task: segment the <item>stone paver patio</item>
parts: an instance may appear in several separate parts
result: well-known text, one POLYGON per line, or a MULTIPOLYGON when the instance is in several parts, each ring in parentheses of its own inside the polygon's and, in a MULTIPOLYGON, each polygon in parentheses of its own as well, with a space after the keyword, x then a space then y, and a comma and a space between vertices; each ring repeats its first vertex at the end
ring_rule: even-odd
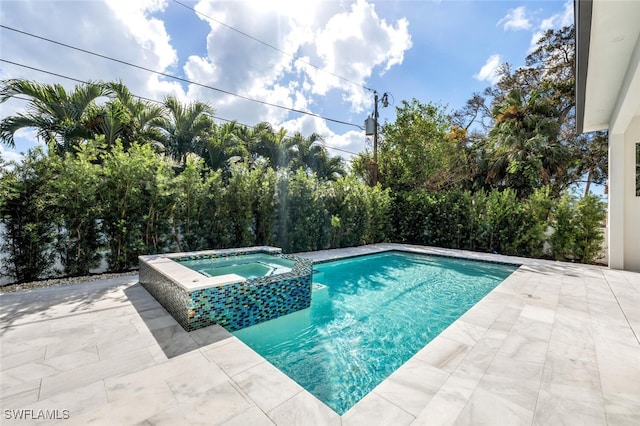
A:
POLYGON ((310 258, 321 259, 393 249, 517 263, 523 266, 341 417, 222 328, 214 325, 188 334, 137 282, 137 276, 0 295, 0 404, 3 424, 61 423, 66 424, 113 424, 338 425, 538 424, 627 425, 640 423, 640 274, 599 267, 396 244, 383 244, 364 247, 302 254, 310 258), (57 420, 14 420, 16 416, 53 415, 57 420))

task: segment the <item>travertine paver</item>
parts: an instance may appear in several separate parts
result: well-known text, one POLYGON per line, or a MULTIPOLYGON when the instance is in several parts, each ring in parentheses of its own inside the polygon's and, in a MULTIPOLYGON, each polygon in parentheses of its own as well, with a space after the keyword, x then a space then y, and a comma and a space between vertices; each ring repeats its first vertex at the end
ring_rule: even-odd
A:
POLYGON ((113 424, 338 425, 524 424, 529 425, 568 424, 640 425, 640 274, 597 267, 425 247, 384 244, 354 248, 302 254, 316 260, 395 249, 522 264, 512 275, 346 413, 339 416, 221 327, 213 326, 188 333, 132 277, 0 295, 0 403, 3 424, 61 423, 68 424, 113 424), (38 415, 58 417, 51 420, 34 420, 38 415), (18 416, 30 416, 30 420, 14 420, 18 416))

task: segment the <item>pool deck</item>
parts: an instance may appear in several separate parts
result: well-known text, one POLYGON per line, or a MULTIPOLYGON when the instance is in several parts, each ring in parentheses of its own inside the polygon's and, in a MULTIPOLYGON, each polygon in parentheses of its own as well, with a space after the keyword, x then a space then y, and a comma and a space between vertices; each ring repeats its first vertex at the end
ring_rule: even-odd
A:
POLYGON ((618 425, 640 424, 640 274, 592 266, 396 244, 378 245, 300 254, 318 260, 394 249, 521 264, 520 268, 341 417, 218 325, 187 333, 137 282, 137 276, 0 295, 0 401, 2 424, 33 424, 34 420, 13 420, 18 415, 29 418, 50 415, 59 418, 41 423, 106 424, 340 425, 435 425, 462 424, 547 425, 551 424, 618 425))

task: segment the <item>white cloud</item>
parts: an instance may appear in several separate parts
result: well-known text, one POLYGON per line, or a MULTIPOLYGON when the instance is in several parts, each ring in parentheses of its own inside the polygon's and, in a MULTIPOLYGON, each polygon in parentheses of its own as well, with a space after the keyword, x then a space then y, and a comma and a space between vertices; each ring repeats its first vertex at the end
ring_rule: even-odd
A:
POLYGON ((499 21, 497 25, 503 24, 503 28, 505 31, 510 30, 528 30, 532 28, 532 25, 526 15, 526 9, 523 5, 519 7, 514 9, 510 9, 506 16, 499 21))
POLYGON ((323 146, 327 147, 328 153, 332 156, 340 156, 346 160, 353 158, 355 154, 364 151, 367 146, 367 139, 363 130, 351 130, 344 133, 336 133, 327 127, 326 121, 316 117, 305 116, 282 123, 282 127, 286 129, 289 135, 293 135, 296 131, 306 136, 315 133, 319 135, 323 138, 323 146))
MULTIPOLYGON (((317 2, 300 7, 298 3, 277 9, 269 1, 256 8, 255 2, 220 2, 212 0, 201 0, 196 7, 199 12, 300 58, 297 62, 293 57, 279 52, 229 29, 214 21, 209 21, 211 29, 207 39, 208 57, 190 57, 185 66, 185 72, 189 79, 262 101, 302 110, 313 109, 317 98, 327 96, 331 90, 340 90, 343 101, 352 111, 359 112, 370 107, 370 96, 363 87, 376 67, 383 73, 403 61, 405 51, 412 46, 406 18, 390 23, 378 16, 374 6, 363 0, 357 0, 346 9, 337 3, 317 2)), ((188 89, 188 97, 201 99, 207 97, 213 100, 220 116, 233 117, 249 124, 259 121, 280 122, 289 119, 289 113, 285 110, 254 103, 191 85, 188 89)))
POLYGON ((366 149, 371 150, 371 142, 367 139, 362 131, 353 130, 342 134, 334 134, 325 138, 325 143, 327 147, 338 148, 334 149, 329 148, 328 150, 331 155, 338 155, 342 157, 346 160, 348 160, 354 157, 353 153, 357 153, 362 152, 366 149))
POLYGON ((562 12, 553 15, 541 21, 538 30, 533 33, 530 45, 530 52, 534 50, 538 42, 547 30, 552 29, 558 29, 563 27, 572 25, 574 22, 574 15, 573 2, 570 0, 566 1, 562 12))
POLYGON ((22 154, 12 149, 5 149, 2 144, 1 146, 0 144, 0 158, 7 162, 13 161, 18 163, 21 162, 24 157, 22 154))
POLYGON ((555 28, 559 28, 567 26, 572 25, 574 20, 574 15, 573 2, 569 0, 565 2, 563 11, 559 13, 553 15, 548 18, 542 20, 540 26, 540 30, 545 31, 549 29, 555 28))
POLYGON ((478 73, 473 76, 475 78, 480 81, 485 81, 489 82, 493 85, 499 81, 500 77, 498 73, 499 68, 502 62, 502 60, 499 54, 494 54, 489 57, 478 73))
POLYGON ((538 42, 544 35, 545 31, 544 30, 541 30, 533 32, 530 44, 529 53, 535 50, 538 42))
MULTIPOLYGON (((177 55, 171 44, 163 22, 151 15, 162 11, 166 4, 165 0, 118 1, 114 0, 78 2, 46 2, 35 0, 25 0, 18 2, 2 2, 3 21, 12 27, 86 50, 163 72, 176 63, 177 55)), ((158 75, 106 59, 80 52, 21 34, 3 30, 2 43, 3 56, 15 62, 84 81, 102 80, 107 81, 120 80, 130 88, 133 93, 150 97, 158 96, 158 75)), ((0 73, 0 78, 22 78, 33 79, 43 83, 59 83, 69 90, 79 83, 67 79, 17 66, 3 64, 0 73)))
POLYGON ((167 5, 167 0, 139 0, 135 1, 127 0, 106 0, 106 3, 113 13, 116 18, 125 26, 129 33, 143 49, 144 53, 151 52, 157 57, 157 64, 160 69, 165 69, 170 66, 175 64, 177 60, 177 55, 175 50, 169 43, 170 39, 165 29, 164 22, 156 18, 150 17, 150 14, 163 11, 167 5))
POLYGON ((286 129, 289 135, 299 132, 304 135, 308 135, 315 133, 325 138, 334 134, 327 126, 326 122, 318 117, 306 116, 302 116, 297 118, 283 122, 280 126, 286 129))
MULTIPOLYGON (((358 84, 364 84, 371 75, 374 68, 382 66, 382 73, 388 71, 391 67, 402 63, 405 51, 411 48, 412 43, 408 28, 408 21, 404 18, 391 25, 377 15, 374 5, 368 3, 364 0, 357 0, 348 12, 334 15, 315 35, 315 48, 318 55, 325 65, 325 70, 342 76, 358 84)), ((346 91, 344 100, 350 102, 354 111, 359 113, 371 105, 367 92, 361 87, 351 84, 327 74, 306 68, 312 78, 314 93, 323 95, 332 88, 341 88, 346 91)))

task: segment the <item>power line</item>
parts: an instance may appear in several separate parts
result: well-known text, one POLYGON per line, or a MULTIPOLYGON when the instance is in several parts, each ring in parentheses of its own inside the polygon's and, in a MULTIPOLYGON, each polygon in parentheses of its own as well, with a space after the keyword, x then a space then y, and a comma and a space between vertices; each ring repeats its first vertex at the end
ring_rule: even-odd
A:
MULTIPOLYGON (((39 72, 51 75, 72 81, 83 84, 92 84, 91 82, 49 71, 0 58, 0 61, 39 72)), ((322 141, 318 141, 318 143, 326 148, 354 155, 358 155, 359 153, 346 150, 328 145, 322 141)), ((235 122, 242 126, 253 129, 257 126, 254 126, 238 122, 235 120, 223 118, 218 116, 212 115, 211 117, 215 119, 227 122, 235 122)), ((161 101, 145 97, 139 95, 131 94, 131 96, 146 101, 162 105, 165 104, 161 101)), ((30 99, 17 96, 12 96, 12 98, 30 102, 30 99)), ((290 136, 284 136, 288 139, 294 139, 290 136)), ((344 161, 350 161, 349 159, 344 161)))
POLYGON ((172 0, 173 2, 202 16, 228 29, 257 42, 278 52, 284 55, 292 58, 296 61, 303 63, 337 78, 344 81, 363 88, 366 90, 373 91, 373 89, 330 71, 327 70, 301 58, 296 55, 281 49, 236 28, 221 21, 196 10, 196 9, 177 0, 172 0))
POLYGON ((176 76, 148 68, 125 61, 73 46, 47 38, 0 24, 0 28, 6 29, 12 31, 48 42, 98 57, 116 62, 152 73, 165 77, 212 90, 253 102, 268 106, 323 119, 324 120, 340 124, 356 127, 362 130, 362 127, 358 125, 344 121, 323 116, 319 114, 287 107, 252 98, 238 94, 229 91, 193 81, 188 79, 176 76))

